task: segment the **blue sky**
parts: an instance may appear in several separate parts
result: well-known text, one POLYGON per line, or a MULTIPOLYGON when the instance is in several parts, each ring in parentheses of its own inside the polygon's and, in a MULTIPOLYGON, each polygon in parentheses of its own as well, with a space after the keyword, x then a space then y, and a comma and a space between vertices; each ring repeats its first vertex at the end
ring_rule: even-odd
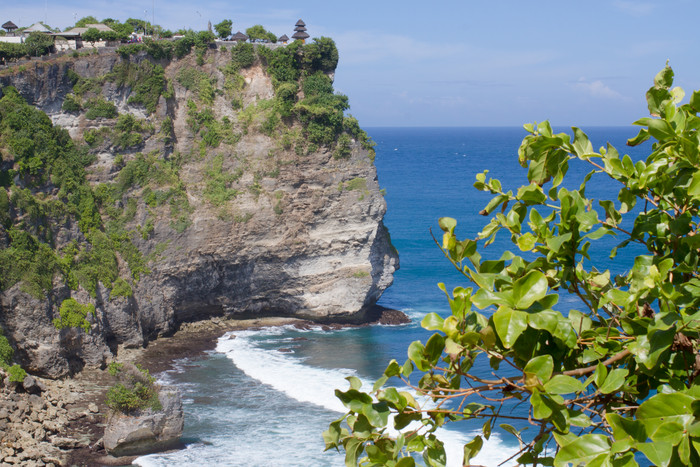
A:
POLYGON ((292 1, 144 0, 26 0, 1 8, 0 22, 11 20, 22 27, 43 19, 55 27, 66 28, 85 15, 120 19, 152 17, 155 9, 155 22, 173 30, 185 27, 204 29, 209 19, 213 23, 232 18, 235 32, 260 23, 277 35, 293 33, 293 24, 302 17, 312 37, 327 36, 334 38, 341 54, 334 87, 350 97, 351 112, 363 126, 518 126, 526 122, 548 119, 555 125, 626 125, 647 114, 644 93, 668 58, 677 76, 676 83, 688 93, 700 88, 700 41, 697 34, 700 3, 696 0, 670 0, 548 1, 529 2, 510 0, 421 2, 417 1, 292 1))

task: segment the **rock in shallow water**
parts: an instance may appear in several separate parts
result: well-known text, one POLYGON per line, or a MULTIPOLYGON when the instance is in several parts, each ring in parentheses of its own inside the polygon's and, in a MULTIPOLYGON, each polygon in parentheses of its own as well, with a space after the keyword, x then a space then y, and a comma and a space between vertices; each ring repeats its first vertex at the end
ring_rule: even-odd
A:
POLYGON ((178 445, 184 424, 184 415, 182 407, 181 395, 175 387, 162 387, 159 393, 159 399, 163 407, 162 411, 155 412, 149 409, 137 415, 126 415, 118 413, 114 413, 109 417, 103 438, 104 448, 111 455, 116 457, 140 455, 169 449, 178 445))

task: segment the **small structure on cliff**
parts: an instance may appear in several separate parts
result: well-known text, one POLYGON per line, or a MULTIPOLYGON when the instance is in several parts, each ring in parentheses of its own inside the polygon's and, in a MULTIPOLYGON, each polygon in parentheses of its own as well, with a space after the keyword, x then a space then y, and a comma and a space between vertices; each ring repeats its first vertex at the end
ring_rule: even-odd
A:
POLYGON ((244 42, 248 40, 248 36, 239 31, 231 37, 232 42, 233 41, 240 42, 244 42))
POLYGON ((40 22, 37 22, 22 31, 22 34, 26 36, 33 32, 37 32, 46 34, 50 34, 53 32, 52 31, 48 29, 45 25, 40 22))
POLYGON ((283 44, 287 44, 289 40, 289 37, 285 34, 278 38, 278 42, 282 43, 283 44))
POLYGON ((14 34, 14 31, 19 28, 11 21, 8 21, 2 25, 2 28, 6 30, 8 34, 14 34))
POLYGON ((292 37, 292 38, 296 40, 301 40, 304 44, 306 39, 310 37, 306 30, 305 24, 303 20, 299 19, 295 25, 295 32, 292 37))

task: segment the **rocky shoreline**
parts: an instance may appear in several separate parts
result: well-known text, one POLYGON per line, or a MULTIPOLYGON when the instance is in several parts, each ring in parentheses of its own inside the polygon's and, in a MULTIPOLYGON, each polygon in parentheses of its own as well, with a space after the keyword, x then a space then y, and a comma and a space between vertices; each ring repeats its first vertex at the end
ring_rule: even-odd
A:
MULTIPOLYGON (((0 465, 45 466, 65 466, 130 465, 136 456, 117 458, 107 455, 102 445, 107 409, 104 403, 105 393, 115 380, 105 370, 87 369, 70 379, 58 380, 30 377, 28 387, 15 390, 11 384, 0 385, 0 465)), ((410 322, 404 313, 377 306, 370 317, 370 322, 360 325, 334 324, 320 324, 299 319, 269 317, 256 319, 238 320, 218 318, 182 324, 173 336, 156 339, 143 349, 119 349, 117 361, 138 363, 154 374, 169 370, 175 361, 187 357, 196 357, 214 349, 218 338, 226 332, 264 327, 290 325, 302 328, 317 327, 327 330, 376 324, 397 325, 410 322)), ((0 369, 0 382, 6 378, 0 369)))

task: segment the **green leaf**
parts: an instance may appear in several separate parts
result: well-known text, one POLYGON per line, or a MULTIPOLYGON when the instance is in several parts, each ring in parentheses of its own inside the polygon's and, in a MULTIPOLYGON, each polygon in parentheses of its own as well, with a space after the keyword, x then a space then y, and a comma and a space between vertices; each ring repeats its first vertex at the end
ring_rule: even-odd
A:
POLYGON ((658 467, 666 467, 669 465, 672 453, 673 447, 670 443, 662 442, 655 442, 653 443, 643 443, 637 444, 636 448, 646 456, 652 464, 658 467))
POLYGON ((596 370, 594 373, 594 379, 596 386, 601 387, 607 377, 608 371, 607 373, 607 368, 602 363, 598 363, 597 366, 596 370))
POLYGON ((700 111, 700 91, 694 91, 691 96, 689 102, 690 105, 696 113, 700 111))
POLYGON ((514 282, 513 287, 513 300, 517 308, 522 309, 527 309, 535 302, 541 299, 546 295, 547 289, 547 280, 544 274, 538 270, 533 270, 523 277, 514 282))
POLYGON ((658 429, 661 424, 672 421, 677 422, 685 428, 689 427, 694 418, 693 414, 692 405, 695 400, 693 397, 680 393, 664 394, 666 393, 658 393, 641 404, 636 413, 637 420, 641 421, 645 426, 648 433, 653 433, 658 429))
POLYGON ((518 246, 521 251, 531 251, 536 244, 537 239, 534 235, 528 232, 518 237, 517 242, 518 246))
POLYGON ((613 431, 613 437, 617 440, 631 439, 638 442, 644 442, 647 438, 647 433, 643 423, 639 422, 639 421, 627 418, 615 413, 608 412, 605 416, 613 431))
POLYGON ((584 389, 582 382, 570 376, 564 375, 555 375, 548 381, 544 385, 545 390, 549 393, 558 394, 566 394, 580 392, 584 389))
POLYGON ((547 247, 551 249, 555 253, 559 253, 564 243, 570 241, 573 235, 569 232, 564 234, 553 237, 546 240, 547 247))
POLYGON ((441 356, 443 352, 445 345, 445 338, 441 334, 435 333, 430 338, 426 344, 425 349, 425 357, 430 363, 435 364, 441 356))
POLYGON ((395 359, 392 359, 387 367, 384 372, 384 376, 391 377, 397 376, 401 373, 401 368, 398 363, 395 359))
POLYGON ((527 329, 527 313, 502 306, 492 316, 492 318, 496 332, 506 348, 511 348, 520 335, 527 329))
POLYGON ((325 450, 327 450, 338 446, 340 441, 341 429, 340 425, 342 420, 336 420, 330 424, 328 430, 323 432, 323 438, 326 446, 325 450))
POLYGON ((448 217, 443 217, 439 218, 438 223, 441 229, 446 232, 453 233, 455 228, 457 224, 457 222, 454 218, 448 217))
POLYGON ((575 466, 580 465, 585 465, 601 454, 606 453, 610 448, 610 444, 608 438, 602 435, 592 434, 589 434, 578 437, 573 441, 561 447, 555 458, 554 467, 563 467, 571 464, 575 466))
POLYGON ((345 451, 346 451, 345 462, 346 467, 357 467, 358 456, 362 453, 363 449, 363 445, 362 441, 356 438, 348 438, 344 445, 345 451))
POLYGON ((385 401, 399 410, 403 410, 406 406, 407 403, 406 398, 401 395, 396 388, 391 387, 386 389, 379 394, 378 399, 382 401, 385 401))
POLYGON ((388 376, 384 375, 377 379, 373 385, 373 391, 377 391, 379 389, 388 381, 388 376))
POLYGON ((463 461, 462 465, 470 465, 471 459, 479 453, 483 446, 483 440, 480 436, 476 436, 473 440, 465 444, 463 450, 463 461))
POLYGON ((666 65, 654 78, 654 86, 658 88, 667 89, 671 87, 673 83, 674 73, 670 66, 666 65))
POLYGON ((344 378, 350 383, 350 387, 353 389, 358 390, 361 388, 362 384, 361 380, 357 377, 353 376, 351 376, 344 378))
POLYGON ((362 412, 367 418, 373 427, 379 428, 383 428, 387 425, 388 419, 390 412, 388 405, 384 402, 378 402, 380 403, 369 404, 365 404, 363 407, 362 412))
POLYGON ((395 467, 415 467, 415 460, 411 457, 403 457, 396 463, 395 467))
POLYGON ((577 127, 573 127, 574 135, 574 140, 572 144, 575 154, 580 157, 592 154, 594 151, 592 145, 589 140, 586 134, 577 127))
POLYGON ((626 378, 628 374, 628 370, 623 368, 618 368, 609 372, 603 384, 599 388, 600 392, 604 394, 609 394, 615 392, 621 388, 624 383, 626 378))
POLYGON ((649 437, 656 442, 660 441, 664 442, 668 442, 675 446, 679 444, 684 435, 684 426, 676 421, 670 421, 661 424, 649 437))
POLYGON ((412 372, 413 372, 414 368, 413 364, 411 360, 407 360, 404 364, 401 369, 401 375, 405 377, 409 377, 412 372))
POLYGON ((517 198, 524 202, 527 205, 536 205, 544 203, 547 199, 546 196, 539 185, 532 183, 531 184, 522 186, 518 191, 517 198))
POLYGON ((542 383, 549 381, 553 371, 553 360, 551 355, 541 355, 531 359, 526 365, 524 369, 524 373, 528 373, 536 375, 542 383))
POLYGON ((435 330, 442 330, 443 325, 444 321, 440 316, 435 313, 430 313, 425 316, 421 322, 421 326, 425 329, 434 331, 435 330))
POLYGON ((427 371, 429 366, 424 357, 425 348, 423 344, 419 341, 413 341, 409 346, 407 353, 409 358, 415 365, 419 370, 423 371, 427 371))

